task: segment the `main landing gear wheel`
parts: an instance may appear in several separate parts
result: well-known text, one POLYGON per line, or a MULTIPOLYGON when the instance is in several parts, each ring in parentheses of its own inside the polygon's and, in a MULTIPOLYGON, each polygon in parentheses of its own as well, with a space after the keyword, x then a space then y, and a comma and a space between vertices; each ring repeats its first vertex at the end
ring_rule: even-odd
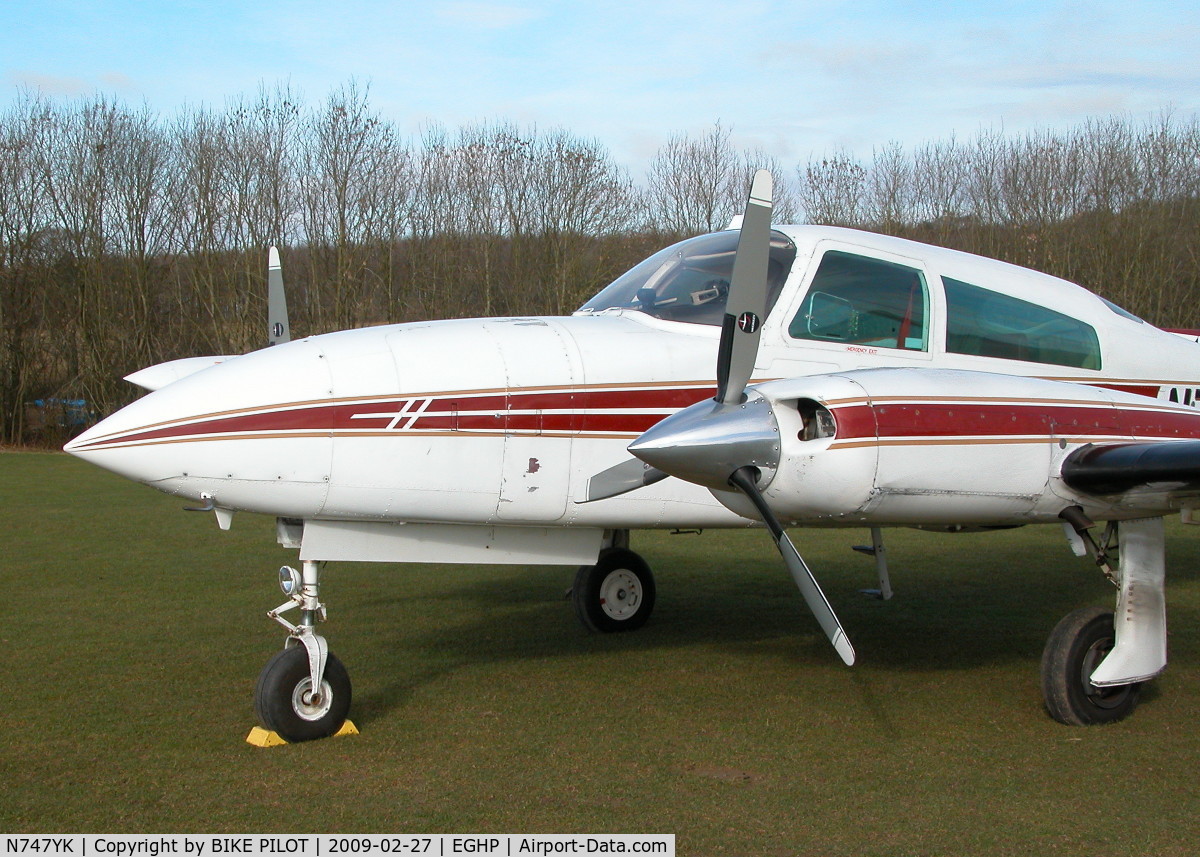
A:
POLYGON ((351 704, 351 683, 345 667, 332 653, 328 654, 319 694, 312 694, 312 681, 307 651, 303 645, 295 645, 277 653, 266 665, 260 674, 255 690, 255 708, 263 727, 276 733, 286 741, 293 743, 333 736, 345 722, 351 704))
POLYGON ((1047 711, 1055 720, 1068 725, 1089 725, 1115 722, 1129 716, 1137 705, 1141 684, 1136 683, 1111 687, 1095 687, 1089 677, 1115 644, 1113 613, 1100 608, 1082 608, 1069 614, 1061 620, 1050 635, 1043 653, 1041 668, 1042 688, 1047 711))
POLYGON ((606 633, 610 632, 634 630, 644 625, 653 610, 656 593, 654 578, 649 566, 636 552, 623 548, 608 548, 601 552, 596 565, 579 567, 572 591, 572 598, 578 618, 590 630, 606 633))

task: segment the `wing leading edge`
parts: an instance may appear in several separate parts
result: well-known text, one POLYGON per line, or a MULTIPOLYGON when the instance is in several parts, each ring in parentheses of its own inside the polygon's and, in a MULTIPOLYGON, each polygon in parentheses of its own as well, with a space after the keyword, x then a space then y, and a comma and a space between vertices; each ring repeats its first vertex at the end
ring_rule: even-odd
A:
POLYGON ((1061 473, 1064 482, 1074 490, 1091 494, 1116 494, 1140 488, 1150 487, 1168 492, 1193 493, 1200 491, 1200 440, 1168 440, 1103 445, 1089 444, 1074 451, 1063 462, 1061 473))

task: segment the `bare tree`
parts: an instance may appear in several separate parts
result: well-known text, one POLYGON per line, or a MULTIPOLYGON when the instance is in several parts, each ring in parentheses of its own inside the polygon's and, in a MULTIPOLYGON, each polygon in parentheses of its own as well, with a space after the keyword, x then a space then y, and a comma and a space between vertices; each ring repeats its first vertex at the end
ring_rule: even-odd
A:
POLYGON ((910 224, 915 219, 914 200, 916 193, 914 186, 914 168, 908 161, 900 144, 894 141, 873 152, 873 166, 868 176, 867 203, 867 220, 884 232, 893 233, 903 224, 910 224))
POLYGON ((407 171, 409 157, 392 127, 369 108, 367 90, 353 82, 330 94, 323 109, 309 119, 302 155, 303 171, 301 182, 304 231, 312 254, 306 301, 311 321, 319 329, 350 327, 379 320, 369 295, 378 282, 369 265, 370 251, 398 235, 404 219, 403 206, 392 203, 408 182, 396 175, 407 171))
POLYGON ((47 326, 60 322, 46 285, 54 262, 50 249, 55 234, 49 212, 45 206, 45 173, 40 167, 39 156, 47 126, 52 120, 51 107, 40 98, 26 91, 0 119, 0 301, 0 442, 17 443, 24 439, 26 426, 24 403, 34 390, 35 378, 55 375, 48 360, 47 326))
POLYGON ((867 170, 848 153, 838 152, 817 162, 811 162, 801 171, 798 196, 810 222, 832 225, 864 225, 867 208, 866 204, 867 170))
POLYGON ((730 142, 731 130, 718 122, 706 134, 694 139, 686 134, 673 135, 651 163, 648 178, 652 225, 662 230, 689 233, 707 232, 722 228, 738 210, 737 198, 744 193, 739 159, 730 142))
POLYGON ((368 89, 352 81, 311 110, 285 85, 219 107, 189 107, 169 119, 101 97, 62 103, 26 92, 0 115, 0 442, 32 438, 25 404, 37 398, 86 399, 93 410, 108 411, 137 394, 117 379, 142 365, 191 354, 241 352, 262 345, 265 246, 284 247, 295 329, 314 332, 369 323, 474 314, 568 312, 625 268, 675 236, 721 228, 741 209, 753 169, 768 168, 776 175, 775 221, 807 219, 885 231, 995 256, 1079 281, 1157 323, 1200 327, 1200 119, 1164 113, 1143 123, 1122 116, 1092 120, 1074 129, 1011 135, 991 128, 964 142, 952 138, 909 149, 888 143, 864 163, 844 151, 801 165, 794 179, 763 151, 734 151, 731 130, 717 122, 706 134, 672 136, 654 159, 646 187, 636 186, 600 142, 501 121, 449 130, 433 124, 409 142, 371 108, 368 89))
POLYGON ((599 239, 618 234, 631 228, 637 213, 637 198, 627 173, 615 165, 598 141, 577 139, 564 130, 557 130, 539 140, 533 213, 542 257, 535 261, 546 283, 545 311, 564 313, 572 311, 606 283, 612 273, 597 254, 599 239))

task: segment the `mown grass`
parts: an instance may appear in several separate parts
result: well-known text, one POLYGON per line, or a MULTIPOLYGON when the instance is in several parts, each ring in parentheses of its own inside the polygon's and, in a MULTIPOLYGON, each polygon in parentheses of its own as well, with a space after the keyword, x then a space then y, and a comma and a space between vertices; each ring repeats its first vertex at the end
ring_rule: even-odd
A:
POLYGON ((1061 615, 1087 603, 1110 603, 1114 592, 1088 563, 1071 557, 1056 527, 957 537, 900 530, 888 534, 896 598, 886 604, 859 597, 857 588, 873 585, 873 563, 847 549, 863 532, 794 532, 858 649, 861 664, 848 670, 833 656, 762 533, 635 534, 635 544, 657 571, 660 603, 650 624, 636 635, 592 636, 580 629, 564 596, 572 569, 334 564, 326 573, 327 635, 354 678, 357 736, 261 751, 243 743, 254 718, 251 694, 256 675, 283 636, 262 614, 281 601, 273 570, 295 556, 275 545, 272 520, 237 515, 232 532, 220 532, 209 515, 181 513, 181 503, 58 454, 0 453, 0 643, 3 647, 0 832, 674 832, 680 855, 1194 854, 1200 807, 1200 578, 1197 533, 1172 522, 1168 550, 1172 666, 1151 686, 1134 718, 1107 728, 1071 729, 1052 722, 1041 709, 1037 667, 1044 639, 1061 615))

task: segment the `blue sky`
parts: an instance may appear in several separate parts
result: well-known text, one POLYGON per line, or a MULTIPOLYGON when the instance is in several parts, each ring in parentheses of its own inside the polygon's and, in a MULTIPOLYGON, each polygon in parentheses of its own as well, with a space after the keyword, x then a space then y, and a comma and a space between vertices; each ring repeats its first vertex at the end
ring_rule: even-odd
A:
POLYGON ((636 175, 672 133, 704 133, 717 121, 732 129, 735 145, 765 149, 788 167, 842 148, 868 158, 873 148, 897 141, 907 146, 999 128, 1015 134, 1034 128, 1063 128, 1115 112, 1144 118, 1167 108, 1185 116, 1200 112, 1200 2, 1054 2, 851 2, 844 0, 613 1, 464 0, 460 2, 225 0, 0 0, 0 107, 12 101, 23 85, 66 98, 102 92, 170 114, 186 103, 220 106, 230 97, 254 94, 261 83, 287 82, 313 107, 351 78, 370 85, 370 104, 408 134, 433 121, 455 128, 476 121, 505 120, 597 138, 636 175))

